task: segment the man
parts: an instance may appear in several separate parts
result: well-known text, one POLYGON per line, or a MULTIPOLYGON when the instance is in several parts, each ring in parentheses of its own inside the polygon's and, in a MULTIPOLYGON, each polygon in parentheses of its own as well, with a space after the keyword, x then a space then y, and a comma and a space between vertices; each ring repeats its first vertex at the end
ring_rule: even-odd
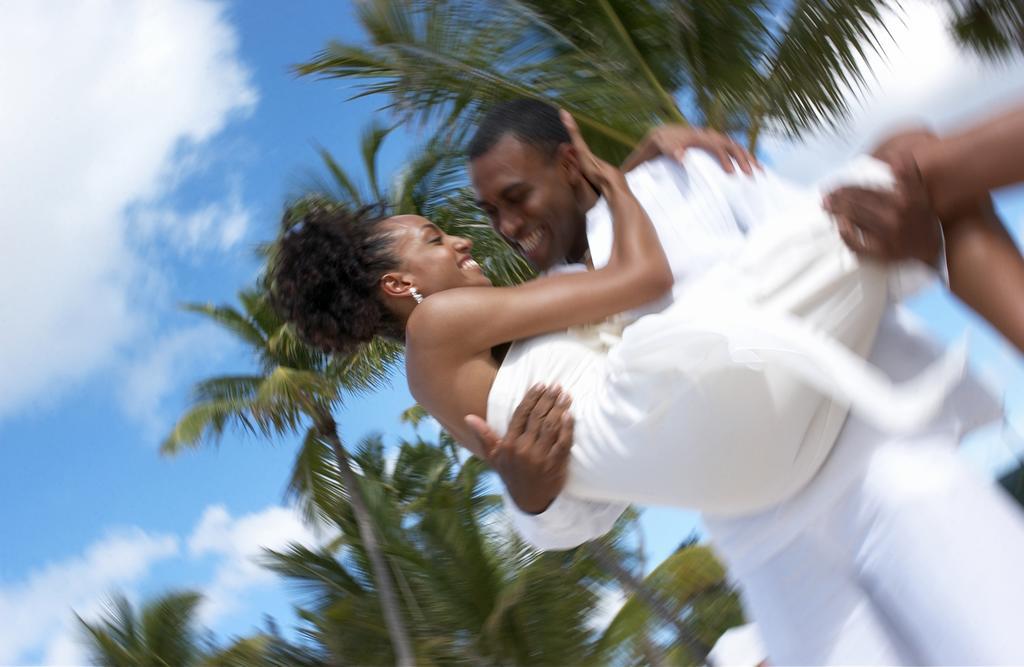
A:
MULTIPOLYGON (((928 431, 901 438, 879 432, 851 416, 842 428, 834 450, 814 480, 790 500, 750 516, 705 518, 713 540, 741 584, 749 607, 764 632, 769 655, 776 663, 809 663, 1000 662, 1024 660, 1024 647, 1011 620, 1024 590, 1024 577, 1014 574, 1024 553, 1024 528, 1010 503, 960 465, 952 451, 965 427, 994 416, 997 408, 978 386, 968 380, 928 431), (928 484, 907 484, 918 475, 928 484)), ((470 145, 470 172, 481 204, 498 232, 541 271, 563 261, 605 261, 609 246, 607 213, 577 170, 572 152, 559 132, 557 111, 541 103, 520 100, 493 110, 470 145)), ((645 164, 630 175, 630 185, 656 225, 679 286, 724 255, 748 230, 784 211, 798 193, 773 175, 728 178, 704 156, 694 154, 684 159, 685 171, 673 170, 662 163, 645 164)), ((568 548, 605 533, 625 507, 559 496, 567 463, 565 447, 525 457, 538 435, 514 427, 499 441, 476 418, 469 418, 487 444, 484 448, 521 511, 509 508, 521 533, 542 548, 568 548)), ((892 309, 884 321, 870 360, 898 380, 914 374, 934 359, 937 352, 892 309)), ((935 245, 922 255, 934 260, 939 238, 924 234, 935 245)), ((855 225, 858 218, 847 210, 844 225, 855 225)))

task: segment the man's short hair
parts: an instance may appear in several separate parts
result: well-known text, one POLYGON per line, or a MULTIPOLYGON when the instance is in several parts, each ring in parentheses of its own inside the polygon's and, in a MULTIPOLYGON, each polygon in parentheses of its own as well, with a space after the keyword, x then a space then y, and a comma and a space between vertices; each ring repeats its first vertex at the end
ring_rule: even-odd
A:
POLYGON ((548 159, 552 158, 561 143, 570 143, 570 136, 560 118, 558 108, 546 102, 529 98, 519 98, 498 104, 490 109, 479 126, 468 146, 467 153, 470 160, 480 157, 488 152, 506 135, 511 135, 520 141, 537 149, 548 159))

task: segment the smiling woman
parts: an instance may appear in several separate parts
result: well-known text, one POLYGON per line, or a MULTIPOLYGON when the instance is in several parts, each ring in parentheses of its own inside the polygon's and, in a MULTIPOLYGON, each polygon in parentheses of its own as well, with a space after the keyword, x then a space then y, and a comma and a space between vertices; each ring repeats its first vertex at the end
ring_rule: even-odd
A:
POLYGON ((490 282, 470 253, 473 243, 467 239, 444 234, 437 225, 422 217, 413 215, 401 215, 389 218, 383 226, 394 253, 402 258, 399 268, 384 274, 380 280, 380 289, 384 295, 400 299, 411 295, 420 303, 423 296, 459 287, 490 286, 490 282), (418 293, 421 299, 415 298, 418 293))
MULTIPOLYGON (((592 271, 560 271, 512 288, 492 288, 469 256, 471 244, 414 215, 372 220, 368 225, 341 211, 324 218, 307 214, 304 224, 286 237, 272 278, 284 316, 324 348, 339 350, 349 343, 343 328, 362 327, 368 320, 361 312, 384 313, 377 334, 405 333, 407 378, 412 395, 461 443, 482 457, 488 456, 464 417, 481 414, 500 433, 531 384, 559 382, 573 394, 577 436, 568 490, 579 497, 683 506, 726 516, 759 510, 788 498, 810 480, 827 457, 849 409, 890 433, 916 428, 933 417, 959 376, 963 360, 957 350, 904 386, 897 386, 865 360, 888 303, 888 269, 858 260, 845 245, 814 191, 794 193, 785 213, 731 238, 734 248, 699 277, 685 279, 671 306, 631 324, 617 341, 595 348, 577 329, 663 297, 673 285, 671 269, 652 222, 631 191, 623 173, 592 155, 571 118, 563 112, 564 129, 572 144, 555 147, 556 161, 528 142, 505 135, 515 143, 475 158, 474 179, 497 224, 545 269, 564 253, 570 236, 551 235, 547 191, 577 202, 575 190, 601 193, 610 213, 613 240, 607 262, 592 271), (527 182, 538 172, 558 184, 549 189, 527 182), (340 243, 350 247, 328 251, 314 246, 340 243)), ((663 207, 686 207, 665 190, 663 207)), ((888 170, 872 161, 864 170, 888 170)), ((699 163, 688 177, 700 178, 699 163)))
MULTIPOLYGON (((672 285, 668 264, 647 215, 632 196, 621 172, 591 155, 577 132, 574 136, 574 155, 582 155, 575 180, 596 184, 605 193, 614 215, 617 245, 613 260, 595 272, 551 276, 511 288, 493 288, 470 254, 470 241, 442 233, 435 225, 418 216, 381 217, 316 205, 295 211, 300 223, 284 235, 271 277, 272 293, 283 318, 294 322, 303 335, 324 349, 339 351, 377 335, 394 337, 404 330, 408 382, 413 395, 458 439, 474 450, 475 439, 462 420, 466 414, 482 414, 501 359, 491 350, 511 341, 594 321, 661 297, 672 285)), ((537 249, 545 246, 545 239, 536 243, 536 229, 523 237, 537 249)), ((513 191, 538 191, 518 184, 513 191)))

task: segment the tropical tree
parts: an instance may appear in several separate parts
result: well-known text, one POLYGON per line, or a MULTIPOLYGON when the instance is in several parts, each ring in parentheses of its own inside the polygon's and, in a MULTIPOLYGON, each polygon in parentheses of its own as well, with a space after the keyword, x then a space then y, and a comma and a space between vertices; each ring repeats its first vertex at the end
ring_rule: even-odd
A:
MULTIPOLYGON (((621 159, 649 127, 660 122, 692 122, 745 135, 752 151, 765 127, 790 135, 841 120, 848 111, 849 91, 863 87, 865 56, 887 44, 886 15, 901 10, 897 0, 505 0, 363 0, 355 9, 370 44, 332 42, 296 70, 301 74, 350 79, 358 85, 357 96, 380 95, 399 121, 432 122, 457 143, 476 122, 482 108, 505 97, 528 96, 550 99, 573 113, 596 152, 609 159, 621 159)), ((951 29, 963 45, 995 58, 1024 52, 1024 11, 1019 0, 943 0, 951 9, 951 29)))
POLYGON ((282 321, 271 306, 266 291, 251 288, 238 294, 242 310, 227 305, 189 304, 186 309, 206 317, 236 337, 250 349, 260 368, 255 373, 214 377, 198 383, 193 390, 194 404, 180 419, 160 448, 163 454, 172 455, 203 443, 217 442, 228 427, 236 427, 251 434, 270 439, 304 433, 303 451, 318 442, 329 448, 336 462, 342 485, 340 490, 351 506, 372 567, 383 615, 398 664, 414 664, 403 617, 385 557, 378 546, 375 528, 360 491, 357 474, 340 439, 333 414, 347 394, 370 390, 383 385, 399 356, 398 348, 383 341, 375 341, 349 356, 329 357, 300 342, 291 326, 282 321))
MULTIPOLYGON (((636 513, 628 513, 609 536, 568 553, 539 554, 521 542, 507 524, 482 462, 462 454, 450 437, 441 432, 437 443, 420 440, 403 442, 389 458, 379 437, 366 438, 353 452, 367 501, 381 532, 381 544, 391 558, 420 660, 434 662, 541 664, 631 664, 635 658, 661 664, 655 657, 669 657, 677 664, 699 664, 724 630, 743 622, 738 599, 725 582, 724 570, 707 548, 689 542, 645 579, 635 576, 640 556, 627 545, 637 528, 636 513), (628 601, 608 629, 593 625, 599 599, 617 586, 628 601)), ((268 567, 294 582, 307 596, 300 613, 306 638, 340 660, 371 664, 385 659, 386 651, 372 583, 366 575, 366 561, 348 509, 339 495, 335 464, 323 446, 306 451, 288 489, 309 515, 342 528, 342 534, 321 550, 297 546, 269 555, 268 567)), ((426 414, 417 407, 402 413, 407 423, 418 424, 426 414)))
POLYGON ((283 637, 275 621, 267 616, 264 628, 253 635, 236 638, 225 646, 213 646, 202 662, 202 667, 328 667, 335 663, 329 662, 329 656, 318 646, 309 642, 296 642, 283 637))
POLYGON ((334 42, 296 70, 302 74, 352 79, 360 85, 358 95, 382 95, 399 121, 432 122, 457 143, 474 124, 483 106, 513 96, 544 97, 572 111, 597 152, 610 159, 621 159, 649 127, 657 122, 696 122, 723 130, 746 133, 752 147, 766 125, 792 134, 842 117, 847 108, 847 89, 861 84, 860 56, 882 44, 877 37, 884 11, 893 3, 876 0, 769 2, 762 0, 710 0, 702 2, 658 0, 490 0, 368 0, 357 5, 356 12, 370 45, 334 42))
POLYGON ((646 577, 644 582, 648 589, 659 593, 658 605, 666 607, 668 616, 677 624, 686 624, 687 636, 671 634, 672 640, 659 642, 656 638, 665 635, 657 630, 665 625, 665 615, 656 613, 656 608, 641 596, 630 596, 602 633, 600 645, 603 652, 631 664, 636 664, 652 654, 658 656, 655 664, 702 664, 708 650, 727 629, 745 623, 738 594, 727 582, 725 569, 709 548, 691 539, 685 542, 646 577))
POLYGON ((1024 54, 1024 5, 1018 0, 944 0, 950 7, 952 17, 951 30, 958 41, 964 46, 992 59, 1002 59, 1024 54))
POLYGON ((202 596, 193 592, 171 592, 153 599, 136 611, 126 597, 118 594, 112 597, 100 619, 91 623, 75 614, 83 630, 84 639, 94 663, 111 667, 187 667, 199 664, 204 654, 200 633, 196 621, 196 611, 202 596))
MULTIPOLYGON (((540 555, 518 540, 495 510, 501 501, 489 491, 484 464, 473 458, 461 462, 453 443, 403 442, 390 460, 379 437, 369 437, 354 450, 353 458, 363 473, 360 481, 377 525, 381 527, 381 543, 393 562, 396 580, 411 621, 417 659, 430 664, 603 664, 591 619, 608 576, 582 551, 540 555)), ((303 590, 305 603, 299 611, 304 635, 337 661, 358 664, 383 664, 389 657, 372 578, 368 577, 365 551, 347 504, 337 497, 337 469, 323 446, 310 450, 292 479, 291 490, 310 512, 322 517, 332 514, 342 533, 326 548, 312 549, 297 545, 268 554, 267 565, 303 590)), ((621 530, 605 540, 615 550, 621 530)))

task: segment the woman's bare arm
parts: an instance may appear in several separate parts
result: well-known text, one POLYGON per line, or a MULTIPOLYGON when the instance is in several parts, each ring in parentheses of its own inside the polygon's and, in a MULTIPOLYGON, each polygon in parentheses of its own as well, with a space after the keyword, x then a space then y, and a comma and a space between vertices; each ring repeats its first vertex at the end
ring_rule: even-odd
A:
POLYGON ((498 344, 594 321, 637 307, 661 297, 671 288, 673 281, 671 270, 654 228, 645 212, 630 191, 622 172, 591 154, 571 117, 564 115, 563 119, 569 131, 584 176, 602 191, 609 206, 613 228, 613 248, 607 265, 599 270, 551 276, 510 288, 464 288, 448 290, 431 296, 414 310, 407 329, 408 339, 423 351, 424 344, 434 350, 451 346, 458 347, 460 352, 486 350, 498 344))

